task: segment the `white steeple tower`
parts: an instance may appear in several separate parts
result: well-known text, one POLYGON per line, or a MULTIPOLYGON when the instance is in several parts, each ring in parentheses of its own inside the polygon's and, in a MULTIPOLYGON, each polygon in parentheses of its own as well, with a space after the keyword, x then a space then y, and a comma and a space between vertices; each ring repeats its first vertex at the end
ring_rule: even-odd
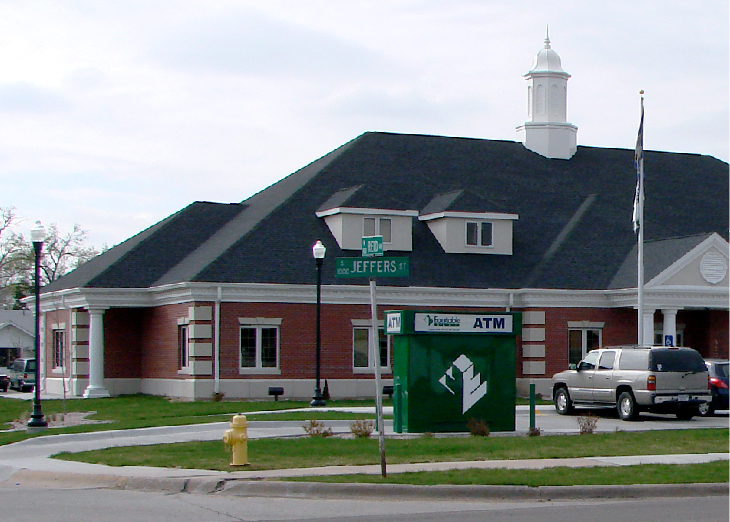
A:
POLYGON ((562 69, 560 57, 550 46, 549 34, 545 34, 544 47, 536 54, 531 70, 524 76, 528 83, 528 100, 527 121, 517 128, 518 135, 526 148, 548 158, 569 159, 575 154, 577 147, 577 126, 567 122, 567 81, 571 75, 562 69))

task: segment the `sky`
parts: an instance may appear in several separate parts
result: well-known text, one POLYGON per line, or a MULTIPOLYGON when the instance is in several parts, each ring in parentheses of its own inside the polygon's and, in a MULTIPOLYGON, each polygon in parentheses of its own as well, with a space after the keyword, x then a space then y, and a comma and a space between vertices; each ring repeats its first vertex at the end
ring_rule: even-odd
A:
MULTIPOLYGON (((710 155, 729 161, 729 16, 727 0, 630 0, 593 1, 469 0, 0 0, 0 207, 13 207, 21 221, 16 232, 27 233, 36 220, 57 224, 63 234, 78 224, 89 232, 88 244, 114 246, 195 201, 239 202, 369 130, 518 141, 515 128, 526 120, 527 84, 524 78, 549 29, 550 42, 568 73, 568 121, 578 126, 578 145, 633 149, 640 116, 640 90, 645 90, 645 149, 710 155)), ((634 177, 633 165, 627 165, 627 176, 634 177)))

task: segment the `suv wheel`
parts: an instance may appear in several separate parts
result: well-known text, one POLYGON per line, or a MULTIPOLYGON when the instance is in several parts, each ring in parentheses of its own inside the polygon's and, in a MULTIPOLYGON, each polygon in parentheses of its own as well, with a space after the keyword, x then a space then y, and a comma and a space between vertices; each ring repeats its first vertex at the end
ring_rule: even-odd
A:
POLYGON ((634 398, 631 392, 624 391, 619 396, 617 403, 617 410, 620 418, 625 421, 630 421, 635 420, 638 416, 638 409, 634 398))
POLYGON ((706 402, 699 405, 698 411, 700 416, 707 417, 714 415, 714 409, 711 404, 712 403, 706 402))
POLYGON ((568 392, 566 388, 562 387, 555 390, 554 401, 556 410, 558 414, 563 415, 570 415, 573 411, 573 404, 568 392))

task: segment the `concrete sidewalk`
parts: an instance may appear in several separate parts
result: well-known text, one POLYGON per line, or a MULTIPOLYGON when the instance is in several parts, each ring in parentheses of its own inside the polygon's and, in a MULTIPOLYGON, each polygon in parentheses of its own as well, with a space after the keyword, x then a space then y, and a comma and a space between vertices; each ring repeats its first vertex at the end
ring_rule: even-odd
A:
MULTIPOLYGON (((132 489, 211 493, 218 492, 247 495, 349 495, 374 494, 434 498, 435 491, 443 491, 446 496, 480 495, 485 498, 511 498, 516 494, 544 499, 547 491, 552 495, 572 495, 576 498, 592 498, 609 495, 624 498, 633 496, 637 491, 651 491, 651 495, 674 495, 678 489, 674 486, 631 486, 548 488, 532 488, 504 486, 429 487, 353 484, 329 484, 317 486, 311 483, 275 482, 270 480, 291 477, 362 474, 381 475, 380 465, 354 466, 333 466, 280 470, 223 472, 219 471, 139 467, 116 467, 51 459, 51 455, 63 452, 78 452, 112 447, 180 442, 220 440, 228 425, 227 421, 206 424, 72 434, 47 435, 0 447, 0 485, 7 486, 29 482, 60 487, 71 485, 88 485, 132 489)), ((618 457, 600 457, 557 459, 544 459, 393 464, 386 467, 389 474, 409 472, 467 469, 539 469, 551 467, 584 467, 609 466, 618 467, 639 464, 684 464, 728 460, 728 453, 618 457)), ((303 421, 251 421, 248 434, 250 440, 303 435, 303 421)), ((728 495, 727 484, 682 485, 682 494, 713 495, 728 495)), ((349 433, 349 421, 326 421, 335 433, 349 433)), ((401 436, 392 432, 392 421, 385 421, 386 437, 401 436)))

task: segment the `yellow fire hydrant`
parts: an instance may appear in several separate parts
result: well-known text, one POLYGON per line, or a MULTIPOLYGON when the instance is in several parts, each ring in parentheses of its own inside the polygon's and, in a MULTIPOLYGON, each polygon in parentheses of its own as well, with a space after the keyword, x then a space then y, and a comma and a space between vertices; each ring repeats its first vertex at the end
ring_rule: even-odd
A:
POLYGON ((226 445, 231 447, 232 453, 232 458, 231 465, 236 466, 248 465, 247 450, 247 442, 248 438, 247 433, 248 422, 245 415, 234 415, 231 422, 229 424, 231 429, 227 430, 223 436, 223 441, 226 445))

